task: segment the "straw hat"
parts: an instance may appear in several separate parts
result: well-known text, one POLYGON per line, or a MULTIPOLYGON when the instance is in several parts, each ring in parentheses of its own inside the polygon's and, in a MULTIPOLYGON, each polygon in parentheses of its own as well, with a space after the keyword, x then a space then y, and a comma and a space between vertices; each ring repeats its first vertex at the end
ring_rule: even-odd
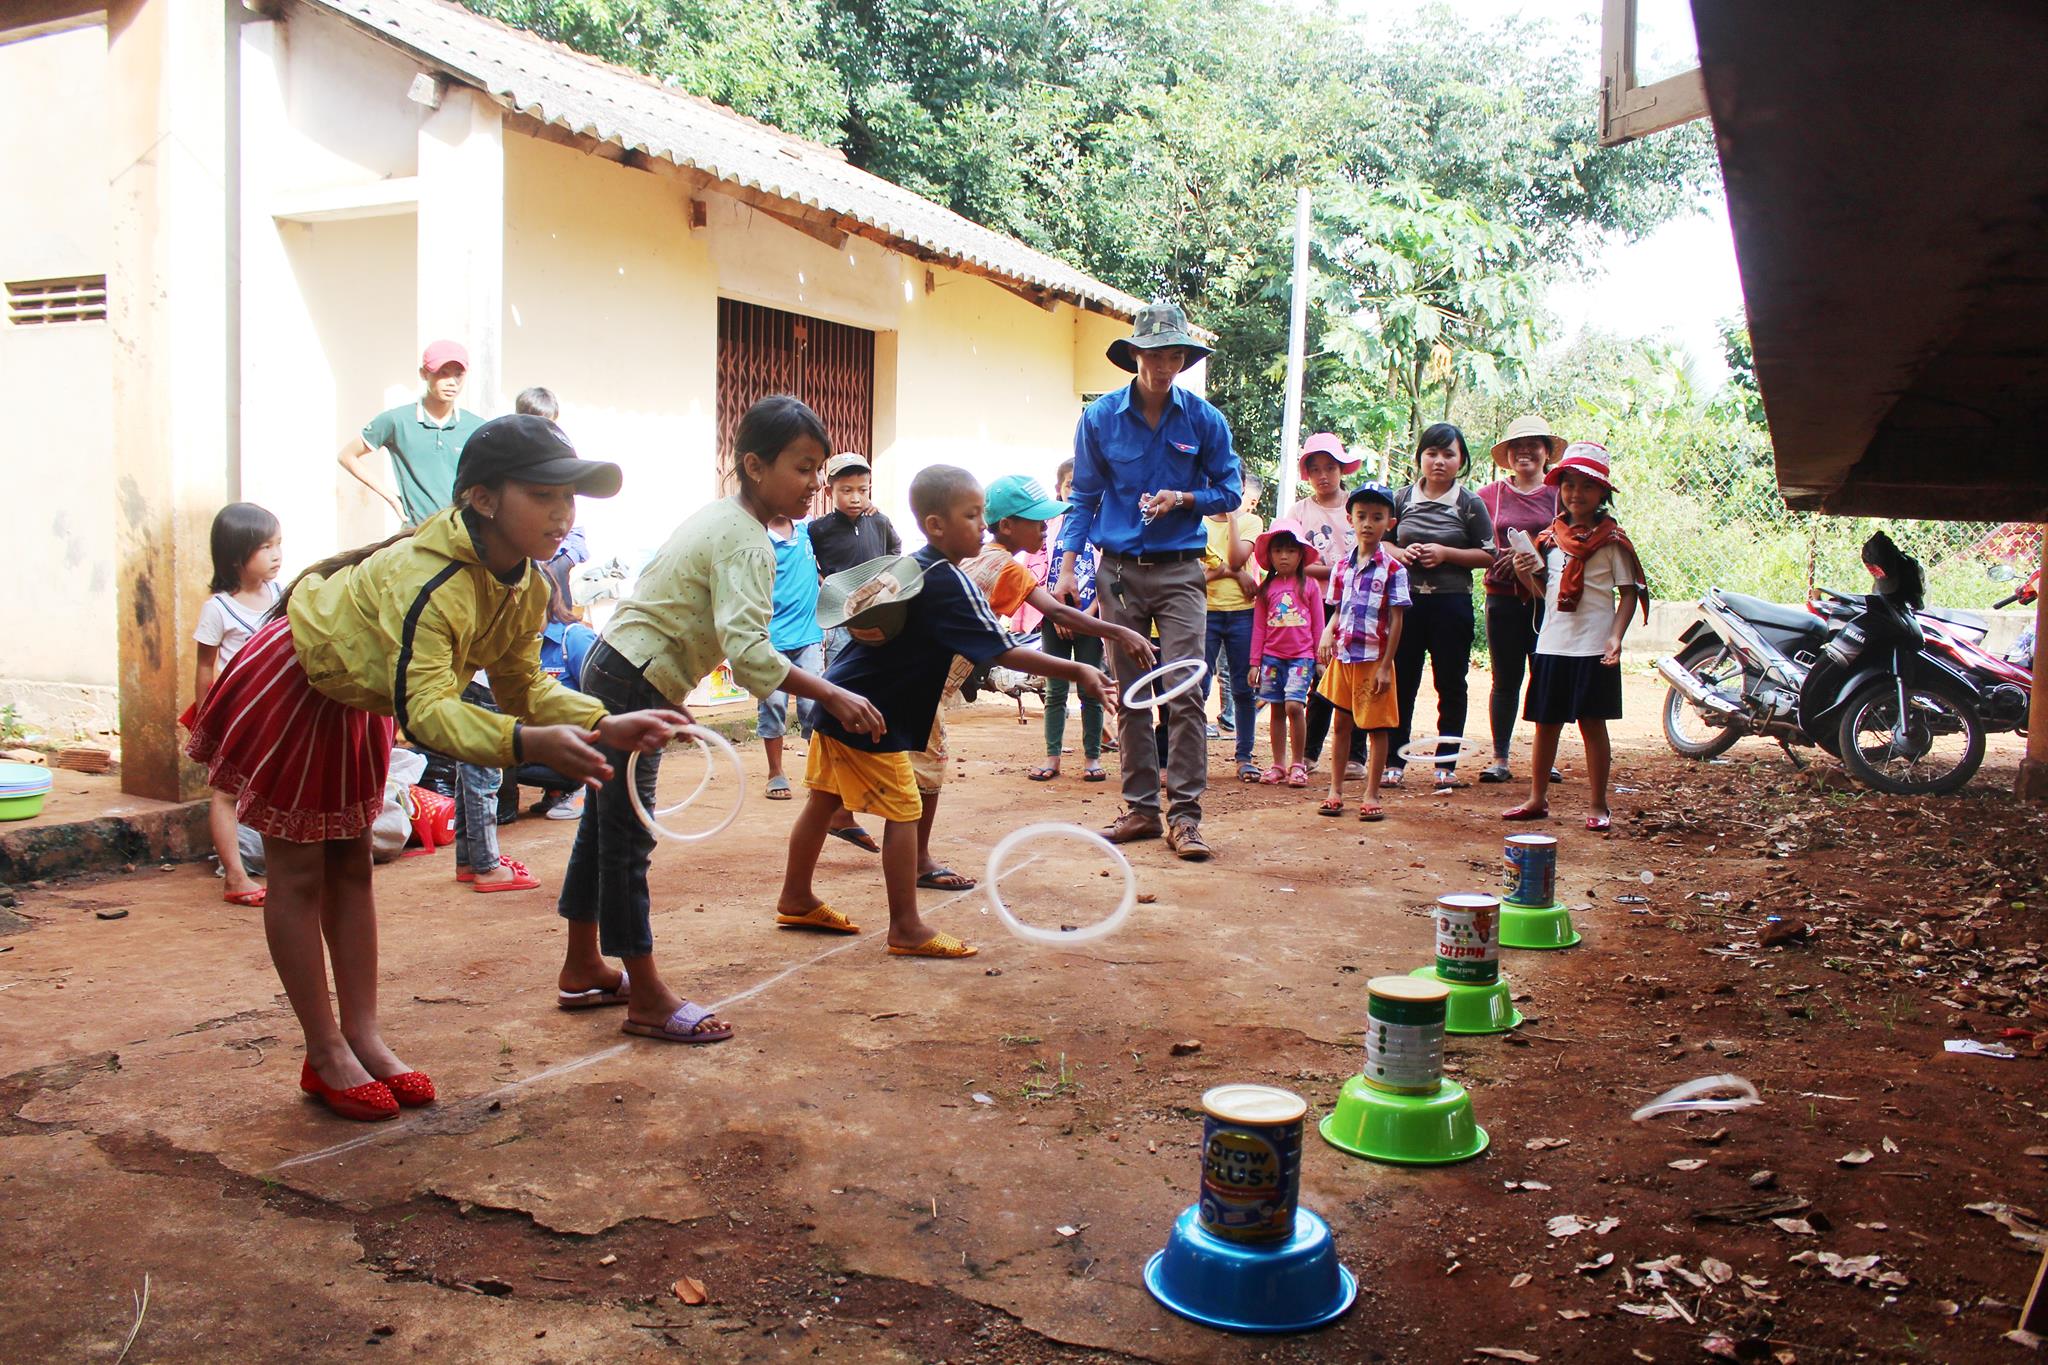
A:
POLYGON ((1595 480, 1610 490, 1617 488, 1611 473, 1611 459, 1606 447, 1594 442, 1575 442, 1567 446, 1563 454, 1545 475, 1545 484, 1555 487, 1560 483, 1562 474, 1568 470, 1595 480))
POLYGON ((1492 460, 1497 467, 1504 469, 1513 468, 1507 452, 1511 443, 1521 438, 1540 437, 1549 444, 1549 459, 1555 460, 1565 448, 1567 442, 1552 433, 1545 419, 1537 414, 1526 414, 1514 420, 1501 439, 1491 449, 1492 460))

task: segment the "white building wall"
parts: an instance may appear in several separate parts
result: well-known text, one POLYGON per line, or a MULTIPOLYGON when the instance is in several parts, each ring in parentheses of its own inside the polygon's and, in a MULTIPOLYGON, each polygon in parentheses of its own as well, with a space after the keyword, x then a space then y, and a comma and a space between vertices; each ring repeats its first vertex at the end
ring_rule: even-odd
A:
MULTIPOLYGON (((112 345, 105 321, 19 327, 0 320, 0 408, 7 416, 8 439, 0 443, 0 485, 13 501, 8 536, 16 567, 16 588, 0 597, 0 701, 13 701, 27 715, 64 726, 108 713, 116 674, 115 531, 109 372, 112 345)), ((0 212, 0 278, 10 282, 104 274, 110 265, 110 219, 104 94, 107 59, 105 30, 95 26, 0 46, 0 90, 5 96, 10 133, 0 139, 0 183, 10 206, 0 212)))

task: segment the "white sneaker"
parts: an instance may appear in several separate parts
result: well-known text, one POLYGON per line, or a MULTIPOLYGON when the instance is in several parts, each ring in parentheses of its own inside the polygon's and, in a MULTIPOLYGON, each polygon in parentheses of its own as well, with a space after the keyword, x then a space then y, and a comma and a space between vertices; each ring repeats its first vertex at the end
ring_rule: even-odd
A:
POLYGON ((559 821, 578 820, 582 814, 584 795, 581 790, 573 795, 551 806, 545 813, 545 819, 559 821))

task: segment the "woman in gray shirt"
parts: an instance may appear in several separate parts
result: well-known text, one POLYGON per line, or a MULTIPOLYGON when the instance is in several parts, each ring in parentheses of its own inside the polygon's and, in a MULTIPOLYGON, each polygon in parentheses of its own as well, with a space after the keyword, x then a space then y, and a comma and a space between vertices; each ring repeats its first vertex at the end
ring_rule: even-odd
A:
MULTIPOLYGON (((1409 740, 1425 656, 1429 663, 1438 700, 1438 736, 1464 736, 1468 705, 1467 673, 1475 629, 1471 574, 1490 565, 1494 550, 1492 521, 1478 495, 1459 481, 1471 464, 1464 434, 1453 424, 1438 423, 1424 430, 1418 443, 1415 483, 1396 494, 1397 531, 1390 553, 1408 568, 1412 601, 1404 620, 1396 658, 1396 679, 1400 719, 1391 746, 1383 785, 1401 786, 1405 765, 1398 752, 1409 740)), ((1438 759, 1434 777, 1439 790, 1454 785, 1455 756, 1438 759)))

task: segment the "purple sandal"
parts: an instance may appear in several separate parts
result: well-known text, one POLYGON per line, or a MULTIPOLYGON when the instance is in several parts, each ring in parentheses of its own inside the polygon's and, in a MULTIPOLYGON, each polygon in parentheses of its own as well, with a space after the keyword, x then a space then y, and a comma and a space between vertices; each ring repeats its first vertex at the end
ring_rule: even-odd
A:
POLYGON ((663 1025, 649 1025, 628 1019, 622 1026, 622 1032, 630 1035, 655 1039, 660 1041, 691 1044, 720 1042, 730 1038, 734 1032, 730 1026, 716 1020, 710 1009, 685 1001, 674 1012, 663 1025))

